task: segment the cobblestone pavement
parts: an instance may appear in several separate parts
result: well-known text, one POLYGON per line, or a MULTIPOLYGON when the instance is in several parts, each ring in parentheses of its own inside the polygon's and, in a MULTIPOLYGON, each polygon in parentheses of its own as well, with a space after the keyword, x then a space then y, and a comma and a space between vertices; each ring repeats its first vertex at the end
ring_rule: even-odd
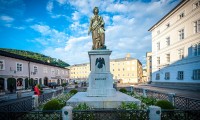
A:
POLYGON ((148 85, 134 85, 135 87, 148 89, 158 91, 165 93, 174 93, 178 96, 182 96, 192 98, 200 99, 200 91, 194 90, 187 90, 181 89, 177 87, 178 88, 169 88, 159 87, 148 85))

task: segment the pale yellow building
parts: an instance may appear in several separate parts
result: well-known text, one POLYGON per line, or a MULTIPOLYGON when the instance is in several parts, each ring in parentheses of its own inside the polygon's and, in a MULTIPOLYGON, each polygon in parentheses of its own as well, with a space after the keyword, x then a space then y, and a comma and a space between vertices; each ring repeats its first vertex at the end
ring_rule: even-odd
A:
POLYGON ((152 53, 151 52, 147 52, 146 55, 146 73, 147 81, 151 81, 152 75, 152 53))
POLYGON ((90 72, 90 67, 89 63, 86 63, 82 64, 78 64, 67 67, 70 69, 70 73, 69 71, 70 75, 70 79, 77 80, 87 80, 88 77, 90 72))
MULTIPOLYGON (((110 60, 110 71, 113 75, 113 79, 122 83, 138 83, 142 81, 142 66, 141 62, 137 59, 133 58, 130 57, 130 54, 129 54, 124 58, 122 58, 110 60)), ((86 80, 88 78, 90 71, 90 67, 89 63, 84 63, 86 64, 81 64, 73 65, 67 68, 71 69, 70 70, 70 79, 79 80, 86 80)))

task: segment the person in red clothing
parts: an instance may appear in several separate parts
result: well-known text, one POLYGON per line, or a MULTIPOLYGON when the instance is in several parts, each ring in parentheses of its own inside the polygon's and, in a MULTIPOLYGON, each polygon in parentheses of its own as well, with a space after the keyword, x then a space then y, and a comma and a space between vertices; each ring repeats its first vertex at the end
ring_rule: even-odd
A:
POLYGON ((37 85, 35 85, 34 90, 35 95, 40 95, 40 91, 37 85))

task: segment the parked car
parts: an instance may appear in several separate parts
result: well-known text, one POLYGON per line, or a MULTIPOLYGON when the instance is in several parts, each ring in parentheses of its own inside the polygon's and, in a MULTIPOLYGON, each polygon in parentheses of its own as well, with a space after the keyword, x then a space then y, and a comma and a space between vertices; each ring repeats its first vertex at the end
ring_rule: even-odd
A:
POLYGON ((58 86, 56 82, 50 82, 49 84, 48 82, 48 87, 55 88, 58 86))

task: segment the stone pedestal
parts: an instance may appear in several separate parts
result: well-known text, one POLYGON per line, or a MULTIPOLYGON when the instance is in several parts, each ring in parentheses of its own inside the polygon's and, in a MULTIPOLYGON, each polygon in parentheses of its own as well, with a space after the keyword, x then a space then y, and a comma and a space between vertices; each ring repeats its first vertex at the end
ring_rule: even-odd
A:
POLYGON ((110 72, 110 61, 109 57, 112 51, 108 50, 93 50, 88 52, 90 60, 90 68, 91 72, 89 76, 89 87, 87 89, 87 96, 114 96, 116 95, 116 91, 113 87, 113 76, 110 72))
POLYGON ((113 77, 111 73, 110 72, 110 61, 109 57, 112 51, 108 50, 93 50, 88 52, 90 60, 90 68, 91 72, 89 76, 89 87, 87 88, 87 92, 78 92, 67 101, 67 105, 74 107, 79 104, 84 103, 85 103, 91 107, 96 108, 117 108, 123 103, 121 102, 130 103, 135 102, 139 107, 141 103, 140 100, 136 99, 135 98, 120 92, 116 92, 116 91, 113 87, 113 77))

